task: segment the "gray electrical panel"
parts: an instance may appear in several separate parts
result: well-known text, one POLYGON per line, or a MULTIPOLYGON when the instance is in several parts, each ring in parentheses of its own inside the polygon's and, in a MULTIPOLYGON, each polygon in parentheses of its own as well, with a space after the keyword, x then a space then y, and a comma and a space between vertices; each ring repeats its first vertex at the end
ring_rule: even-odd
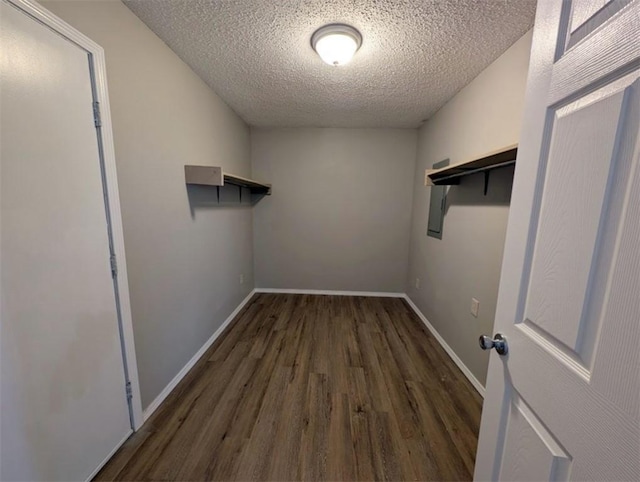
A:
MULTIPOLYGON (((438 239, 442 239, 443 225, 446 206, 446 190, 447 186, 439 186, 433 185, 430 189, 430 199, 428 225, 427 235, 438 239)), ((439 169, 448 166, 450 161, 447 159, 434 164, 432 165, 433 169, 439 169)))

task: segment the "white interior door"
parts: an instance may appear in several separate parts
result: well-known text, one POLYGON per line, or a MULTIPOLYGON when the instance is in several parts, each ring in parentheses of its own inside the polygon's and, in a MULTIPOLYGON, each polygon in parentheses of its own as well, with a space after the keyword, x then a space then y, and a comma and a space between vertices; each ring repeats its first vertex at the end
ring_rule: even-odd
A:
POLYGON ((477 480, 640 480, 640 104, 640 1, 581 1, 542 0, 538 3, 522 135, 518 156, 498 304, 495 330, 507 337, 508 355, 491 354, 475 474, 477 480))
POLYGON ((1 104, 0 193, 0 256, 1 284, 0 339, 1 362, 0 479, 5 480, 85 480, 131 432, 115 295, 110 264, 110 249, 98 139, 94 121, 90 57, 86 51, 3 0, 0 4, 0 97, 1 104))

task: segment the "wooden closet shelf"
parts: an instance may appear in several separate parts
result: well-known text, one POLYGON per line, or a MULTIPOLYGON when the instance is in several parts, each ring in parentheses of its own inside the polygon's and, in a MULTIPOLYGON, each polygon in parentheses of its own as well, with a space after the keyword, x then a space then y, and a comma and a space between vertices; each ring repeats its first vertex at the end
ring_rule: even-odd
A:
POLYGON ((427 169, 425 173, 425 185, 429 186, 434 185, 449 185, 458 184, 461 177, 481 172, 486 172, 490 170, 515 164, 518 148, 517 144, 514 144, 469 161, 462 162, 439 169, 427 169))
POLYGON ((185 165, 185 179, 187 184, 203 185, 208 186, 223 186, 226 184, 230 184, 250 189, 252 194, 256 194, 271 195, 271 185, 250 179, 223 172, 223 168, 216 166, 207 166, 185 165))

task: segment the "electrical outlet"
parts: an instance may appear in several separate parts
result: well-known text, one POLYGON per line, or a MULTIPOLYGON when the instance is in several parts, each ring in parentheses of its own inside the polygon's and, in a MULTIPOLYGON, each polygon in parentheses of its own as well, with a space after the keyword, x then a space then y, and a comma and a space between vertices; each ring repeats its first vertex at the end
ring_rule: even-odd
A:
POLYGON ((240 281, 241 286, 244 282, 244 275, 242 274, 240 274, 239 281, 240 279, 240 281))
POLYGON ((472 315, 477 318, 478 317, 479 307, 479 302, 476 298, 472 298, 471 303, 471 310, 470 310, 472 315))
POLYGON ((418 289, 420 288, 420 278, 416 278, 415 281, 415 288, 418 289))

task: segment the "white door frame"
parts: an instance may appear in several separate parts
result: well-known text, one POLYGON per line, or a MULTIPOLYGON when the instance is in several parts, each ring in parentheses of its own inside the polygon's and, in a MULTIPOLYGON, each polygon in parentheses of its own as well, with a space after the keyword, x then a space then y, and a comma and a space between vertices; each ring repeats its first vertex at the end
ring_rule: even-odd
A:
POLYGON ((106 205, 111 221, 111 241, 117 261, 117 273, 114 279, 114 302, 119 302, 120 333, 125 373, 125 377, 129 380, 132 398, 130 408, 133 431, 138 430, 144 423, 135 350, 125 252, 117 179, 116 164, 107 83, 105 57, 103 48, 87 37, 32 0, 4 0, 21 10, 33 18, 86 51, 92 57, 94 95, 100 106, 101 128, 95 130, 102 142, 102 157, 107 193, 106 205))

